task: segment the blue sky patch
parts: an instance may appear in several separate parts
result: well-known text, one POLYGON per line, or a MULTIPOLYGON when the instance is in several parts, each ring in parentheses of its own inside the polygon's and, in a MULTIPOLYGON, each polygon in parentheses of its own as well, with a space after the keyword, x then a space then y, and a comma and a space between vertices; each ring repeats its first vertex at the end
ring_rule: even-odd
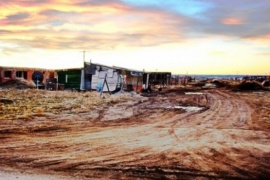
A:
POLYGON ((122 2, 123 2, 130 5, 142 7, 156 7, 164 10, 179 13, 188 16, 196 16, 201 13, 213 7, 214 5, 208 2, 204 2, 192 0, 181 0, 183 1, 175 0, 168 0, 164 1, 158 0, 122 0, 122 2))

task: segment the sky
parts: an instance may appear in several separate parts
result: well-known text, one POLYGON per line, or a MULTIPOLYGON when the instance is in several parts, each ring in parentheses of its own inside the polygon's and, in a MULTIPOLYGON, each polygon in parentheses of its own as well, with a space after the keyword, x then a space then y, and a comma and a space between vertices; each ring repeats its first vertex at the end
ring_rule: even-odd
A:
POLYGON ((19 67, 28 67, 58 69, 62 69, 82 67, 83 61, 147 71, 168 71, 174 74, 217 74, 270 75, 270 0, 172 0, 57 0, 0 0, 0 66, 19 67))

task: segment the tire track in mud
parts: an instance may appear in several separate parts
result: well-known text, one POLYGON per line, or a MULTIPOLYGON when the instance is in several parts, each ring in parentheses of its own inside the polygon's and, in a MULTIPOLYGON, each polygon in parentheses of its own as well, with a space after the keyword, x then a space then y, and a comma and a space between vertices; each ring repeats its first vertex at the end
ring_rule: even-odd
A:
POLYGON ((220 129, 224 129, 237 128, 248 129, 247 122, 251 121, 251 117, 252 109, 245 102, 241 100, 237 100, 230 95, 220 91, 216 91, 212 92, 206 92, 207 100, 209 109, 203 112, 199 112, 191 113, 183 118, 179 119, 177 124, 183 125, 185 127, 191 127, 199 125, 201 127, 213 128, 220 129), (180 122, 184 121, 184 123, 180 122))
MULTIPOLYGON (((140 169, 141 165, 145 165, 149 168, 157 164, 161 170, 160 175, 162 174, 162 169, 164 169, 163 176, 166 169, 173 168, 172 164, 178 164, 189 169, 189 174, 197 175, 192 169, 195 169, 203 174, 208 174, 208 177, 216 177, 231 178, 244 177, 253 178, 257 176, 247 172, 252 171, 253 167, 246 165, 246 162, 240 164, 238 158, 231 158, 226 155, 227 152, 232 156, 237 156, 248 159, 252 162, 257 161, 257 157, 253 158, 247 158, 252 154, 249 149, 246 153, 243 149, 250 145, 245 143, 246 139, 258 136, 261 132, 250 135, 248 128, 247 123, 251 118, 252 109, 242 100, 238 100, 226 93, 218 91, 214 91, 206 94, 209 110, 198 112, 178 113, 173 111, 159 110, 154 110, 153 102, 142 104, 139 108, 143 109, 141 114, 137 115, 137 118, 145 118, 143 124, 139 124, 137 129, 130 134, 134 138, 127 141, 123 141, 123 147, 127 147, 132 144, 133 148, 140 147, 146 148, 143 154, 134 150, 134 154, 143 157, 149 157, 148 161, 132 157, 130 163, 125 164, 133 167, 133 173, 137 173, 136 167, 140 169), (173 154, 178 152, 181 152, 180 159, 173 154), (232 152, 231 148, 235 148, 240 151, 232 152), (244 134, 245 138, 238 138, 244 134), (151 115, 146 113, 154 113, 151 115)), ((116 164, 120 166, 127 161, 122 159, 125 154, 117 156, 116 164)), ((260 170, 264 173, 267 166, 264 164, 260 170)), ((163 98, 161 103, 168 103, 163 98)), ((265 143, 260 148, 266 148, 265 143)), ((143 173, 149 173, 146 169, 143 173)), ((182 171, 182 175, 186 174, 182 171)), ((143 176, 142 172, 139 173, 143 176)))
MULTIPOLYGON (((216 91, 219 96, 222 96, 222 106, 221 104, 220 108, 227 111, 217 119, 221 119, 214 125, 218 128, 235 128, 248 129, 248 125, 247 122, 251 121, 251 115, 252 111, 253 111, 249 105, 238 97, 233 96, 220 91, 216 91)), ((221 112, 218 113, 223 113, 221 109, 221 112)))
MULTIPOLYGON (((178 151, 186 151, 185 148, 179 148, 179 144, 182 144, 182 146, 187 146, 186 148, 190 148, 192 144, 187 144, 186 141, 190 141, 194 143, 196 141, 196 137, 203 137, 205 136, 215 141, 216 132, 210 136, 205 135, 211 133, 217 129, 220 129, 220 121, 229 119, 230 121, 234 121, 238 119, 233 119, 237 113, 237 109, 233 109, 237 107, 237 103, 231 101, 225 96, 218 92, 215 95, 210 94, 209 103, 213 102, 213 104, 210 104, 210 111, 214 111, 212 113, 208 113, 208 111, 203 112, 178 114, 167 112, 165 115, 164 112, 160 112, 159 119, 158 121, 147 121, 148 123, 140 126, 134 137, 137 136, 138 141, 134 140, 127 144, 132 144, 136 147, 142 145, 142 142, 140 142, 139 137, 146 137, 149 139, 148 143, 143 145, 150 147, 152 153, 146 151, 146 153, 142 156, 149 156, 153 153, 160 154, 178 151), (202 125, 206 124, 206 126, 197 126, 195 129, 194 126, 194 118, 196 122, 196 117, 202 125), (219 115, 221 110, 224 110, 224 107, 228 107, 227 111, 224 112, 219 115), (180 126, 176 132, 175 128, 180 125, 180 126), (179 134, 179 130, 182 131, 180 136, 179 134), (150 141, 154 141, 155 143, 150 143, 150 141), (201 132, 197 132, 199 128, 201 132), (154 131, 156 134, 152 135, 154 131), (202 116, 205 119, 201 119, 202 116), (224 119, 225 116, 228 119, 224 119)), ((192 157, 189 161, 193 163, 185 163, 188 168, 192 164, 200 164, 200 166, 197 166, 198 169, 203 168, 204 164, 198 160, 203 160, 203 162, 207 162, 207 159, 212 157, 205 154, 197 154, 197 148, 194 153, 188 154, 192 157)), ((219 174, 222 170, 211 171, 210 169, 209 174, 214 173, 215 175, 219 174)), ((132 161, 136 163, 134 165, 138 166, 141 163, 135 160, 132 161)), ((209 168, 202 169, 201 173, 207 171, 209 168)), ((170 166, 170 162, 169 164, 163 167, 165 170, 167 166, 170 166)), ((234 128, 229 126, 224 129, 234 128)), ((225 136, 223 134, 219 139, 221 139, 225 136)), ((154 163, 160 164, 160 162, 158 161, 154 163)), ((118 163, 122 164, 121 159, 118 163)), ((228 166, 223 169, 227 170, 228 166)), ((214 152, 219 152, 214 149, 214 152)), ((167 158, 168 155, 163 155, 167 158)), ((161 158, 157 156, 157 159, 161 158)), ((136 151, 133 153, 137 154, 136 151)), ((146 107, 144 104, 144 108, 146 107)), ((212 162, 208 162, 209 164, 212 162)))
POLYGON ((172 125, 171 133, 176 140, 174 146, 180 144, 187 147, 191 153, 189 153, 190 161, 189 165, 193 163, 198 165, 198 169, 218 168, 219 170, 228 172, 242 178, 253 178, 258 177, 253 169, 256 168, 261 172, 262 178, 264 173, 269 175, 269 171, 267 169, 267 165, 259 160, 264 155, 269 158, 269 134, 263 131, 254 131, 247 126, 252 120, 251 115, 253 110, 249 105, 234 94, 232 94, 215 90, 207 93, 209 108, 207 111, 196 113, 191 113, 183 117, 176 119, 176 123, 172 125), (264 153, 255 155, 253 153, 255 148, 264 153), (259 140, 250 144, 249 140, 254 138, 259 140), (184 129, 186 131, 190 131, 190 133, 183 133, 184 129), (261 138, 265 142, 259 142, 261 138), (255 166, 248 164, 252 162, 255 166), (258 163, 261 166, 258 168, 258 163), (194 144, 188 142, 190 142, 196 143, 194 144), (246 161, 242 159, 247 159, 246 161))
MULTIPOLYGON (((0 163, 13 165, 17 163, 18 167, 35 168, 39 170, 50 170, 65 174, 78 175, 84 178, 91 178, 136 179, 140 178, 151 179, 182 179, 205 178, 255 178, 264 173, 267 174, 269 151, 269 137, 262 131, 250 131, 247 126, 252 109, 243 101, 226 92, 216 91, 205 91, 205 105, 209 108, 199 112, 186 112, 163 108, 172 103, 178 103, 183 96, 168 95, 149 99, 149 101, 117 104, 99 109, 95 119, 91 119, 92 123, 86 123, 87 119, 75 119, 65 132, 38 132, 16 136, 12 139, 4 139, 10 145, 0 144, 0 163), (112 118, 114 106, 117 111, 129 112, 128 114, 119 119, 112 118), (254 138, 254 142, 249 141, 254 138), (267 159, 262 162, 262 158, 267 159)), ((58 124, 64 127, 65 121, 58 124)), ((191 96, 196 100, 197 96, 191 96)), ((114 113, 119 116, 119 112, 114 113)))

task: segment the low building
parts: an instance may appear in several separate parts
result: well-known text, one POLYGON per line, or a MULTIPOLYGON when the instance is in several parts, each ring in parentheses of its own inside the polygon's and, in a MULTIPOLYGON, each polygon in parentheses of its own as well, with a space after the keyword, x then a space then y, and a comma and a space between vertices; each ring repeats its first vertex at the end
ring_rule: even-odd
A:
POLYGON ((161 87, 167 86, 171 84, 171 72, 145 72, 143 76, 143 80, 145 87, 146 90, 149 86, 155 86, 157 85, 161 87))
POLYGON ((56 72, 53 70, 41 69, 33 68, 29 68, 11 67, 0 67, 0 85, 9 81, 18 79, 22 78, 30 82, 32 81, 33 82, 36 84, 37 84, 41 85, 45 87, 51 79, 55 79, 56 75, 56 72))
POLYGON ((112 67, 105 65, 94 63, 85 63, 84 67, 80 68, 75 68, 60 70, 54 70, 31 68, 9 67, 0 67, 0 85, 9 81, 18 79, 22 78, 30 82, 34 82, 37 87, 45 89, 54 90, 72 89, 81 90, 96 90, 101 91, 117 92, 121 90, 128 91, 133 91, 140 92, 144 89, 146 89, 152 85, 156 85, 165 86, 170 84, 171 72, 149 72, 141 71, 120 67, 112 66, 112 67))
POLYGON ((119 74, 116 69, 113 68, 108 66, 96 64, 85 63, 85 66, 81 68, 72 69, 58 70, 57 73, 58 82, 59 84, 63 84, 65 89, 70 89, 70 90, 74 89, 79 90, 101 90, 105 80, 106 78, 106 87, 102 90, 107 91, 116 91, 119 84, 117 84, 121 82, 119 78, 120 78, 119 74))
POLYGON ((142 90, 143 84, 143 71, 140 71, 132 69, 125 68, 119 67, 114 66, 121 75, 123 80, 123 90, 128 91, 133 91, 140 92, 142 90))
POLYGON ((105 65, 94 63, 85 63, 84 67, 75 69, 57 70, 58 78, 58 83, 64 85, 65 89, 89 90, 93 90, 115 92, 122 90, 132 91, 133 90, 140 90, 142 86, 143 74, 142 72, 114 66, 112 67, 105 65))

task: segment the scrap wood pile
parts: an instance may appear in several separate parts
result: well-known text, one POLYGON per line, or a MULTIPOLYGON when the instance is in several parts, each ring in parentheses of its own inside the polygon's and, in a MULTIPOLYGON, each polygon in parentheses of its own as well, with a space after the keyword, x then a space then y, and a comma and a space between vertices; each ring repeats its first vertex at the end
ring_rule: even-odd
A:
POLYGON ((29 89, 34 88, 36 87, 35 83, 31 81, 31 82, 28 81, 22 78, 16 78, 18 79, 11 80, 1 84, 0 88, 3 89, 29 89))

